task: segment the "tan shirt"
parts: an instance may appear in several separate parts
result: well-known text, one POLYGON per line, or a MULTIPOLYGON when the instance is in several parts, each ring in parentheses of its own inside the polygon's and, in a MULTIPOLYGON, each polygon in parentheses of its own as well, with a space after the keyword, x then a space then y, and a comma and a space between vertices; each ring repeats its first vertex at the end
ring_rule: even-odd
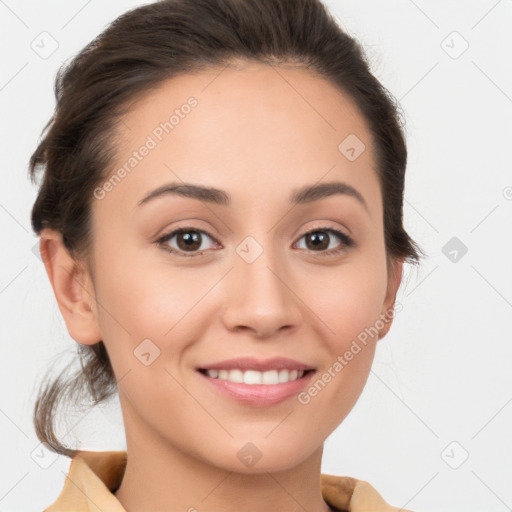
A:
MULTIPOLYGON (((114 494, 121 483, 125 470, 127 458, 127 451, 79 451, 71 461, 69 472, 61 492, 56 501, 42 512, 126 512, 114 494)), ((321 485, 323 498, 332 508, 344 512, 411 512, 411 511, 390 506, 368 482, 345 476, 338 476, 326 474, 321 474, 321 485)))

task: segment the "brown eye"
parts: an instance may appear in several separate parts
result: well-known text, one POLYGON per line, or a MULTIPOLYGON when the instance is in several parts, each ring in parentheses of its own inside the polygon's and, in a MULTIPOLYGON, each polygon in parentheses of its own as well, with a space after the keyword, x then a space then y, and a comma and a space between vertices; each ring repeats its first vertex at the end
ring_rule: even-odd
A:
POLYGON ((305 249, 311 251, 319 253, 319 255, 325 255, 327 256, 336 254, 354 245, 354 241, 346 234, 339 230, 331 228, 321 228, 309 232, 303 235, 300 240, 305 239, 305 249), (333 239, 338 239, 338 247, 329 247, 333 239))
POLYGON ((170 232, 170 233, 163 235, 156 243, 163 246, 164 249, 172 253, 176 253, 183 256, 196 256, 202 254, 202 252, 209 247, 204 247, 206 238, 212 240, 214 239, 207 233, 205 231, 193 228, 180 228, 170 232), (176 247, 174 247, 169 243, 175 238, 176 247))
POLYGON ((189 251, 190 250, 198 250, 201 245, 201 235, 196 231, 185 231, 177 233, 176 237, 178 248, 181 250, 189 251))
POLYGON ((328 248, 330 239, 329 235, 324 231, 316 231, 305 235, 306 239, 306 245, 309 249, 316 250, 316 249, 320 250, 324 250, 328 248))

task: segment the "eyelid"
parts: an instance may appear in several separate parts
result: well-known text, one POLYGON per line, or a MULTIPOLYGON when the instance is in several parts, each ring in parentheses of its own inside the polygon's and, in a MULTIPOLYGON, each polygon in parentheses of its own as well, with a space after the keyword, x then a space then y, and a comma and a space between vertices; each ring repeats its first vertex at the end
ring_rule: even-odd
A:
MULTIPOLYGON (((310 229, 301 234, 297 239, 297 242, 307 235, 317 232, 325 232, 332 233, 341 240, 341 247, 322 251, 310 251, 303 249, 304 251, 309 252, 316 256, 331 256, 342 252, 356 245, 354 239, 343 230, 337 227, 326 225, 324 224, 310 229)), ((220 245, 216 238, 207 231, 196 226, 188 225, 175 227, 164 233, 154 242, 168 252, 186 257, 193 257, 202 255, 206 250, 187 253, 188 252, 168 247, 165 243, 181 232, 194 231, 206 235, 216 243, 220 245)))
POLYGON ((349 235, 342 228, 327 225, 323 224, 325 225, 316 226, 303 233, 297 240, 299 241, 305 236, 312 233, 321 232, 333 233, 337 237, 341 240, 341 247, 322 251, 308 251, 312 254, 319 257, 336 255, 346 251, 351 248, 356 246, 354 239, 349 235))
POLYGON ((206 250, 187 253, 187 252, 172 248, 166 245, 166 242, 170 240, 182 232, 186 232, 191 231, 197 232, 207 236, 218 244, 220 243, 207 231, 203 229, 194 226, 188 225, 183 226, 179 226, 174 228, 169 231, 164 232, 155 242, 157 245, 162 246, 164 250, 173 254, 186 257, 192 257, 197 256, 203 254, 206 250))

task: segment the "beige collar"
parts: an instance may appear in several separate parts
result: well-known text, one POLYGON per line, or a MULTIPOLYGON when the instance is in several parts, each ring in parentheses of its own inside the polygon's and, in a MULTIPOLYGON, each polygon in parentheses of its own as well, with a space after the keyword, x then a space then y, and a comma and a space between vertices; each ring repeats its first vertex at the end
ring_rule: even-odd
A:
MULTIPOLYGON (((127 458, 127 451, 79 451, 72 459, 68 475, 63 488, 56 501, 43 512, 95 512, 126 512, 113 493, 120 485, 124 474, 127 458)), ((390 506, 368 482, 345 476, 321 474, 321 484, 323 499, 334 509, 345 512, 412 512, 390 506)))

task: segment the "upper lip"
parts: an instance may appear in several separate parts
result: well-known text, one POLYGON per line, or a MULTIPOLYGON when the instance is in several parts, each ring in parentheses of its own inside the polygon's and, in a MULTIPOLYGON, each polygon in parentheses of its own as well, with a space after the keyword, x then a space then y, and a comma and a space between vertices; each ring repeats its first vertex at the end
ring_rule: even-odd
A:
POLYGON ((217 362, 198 367, 197 369, 204 369, 202 370, 215 369, 219 370, 224 369, 229 370, 234 369, 249 370, 264 371, 277 369, 300 370, 313 370, 314 368, 310 365, 292 359, 281 357, 276 357, 263 360, 252 357, 241 357, 217 362))

